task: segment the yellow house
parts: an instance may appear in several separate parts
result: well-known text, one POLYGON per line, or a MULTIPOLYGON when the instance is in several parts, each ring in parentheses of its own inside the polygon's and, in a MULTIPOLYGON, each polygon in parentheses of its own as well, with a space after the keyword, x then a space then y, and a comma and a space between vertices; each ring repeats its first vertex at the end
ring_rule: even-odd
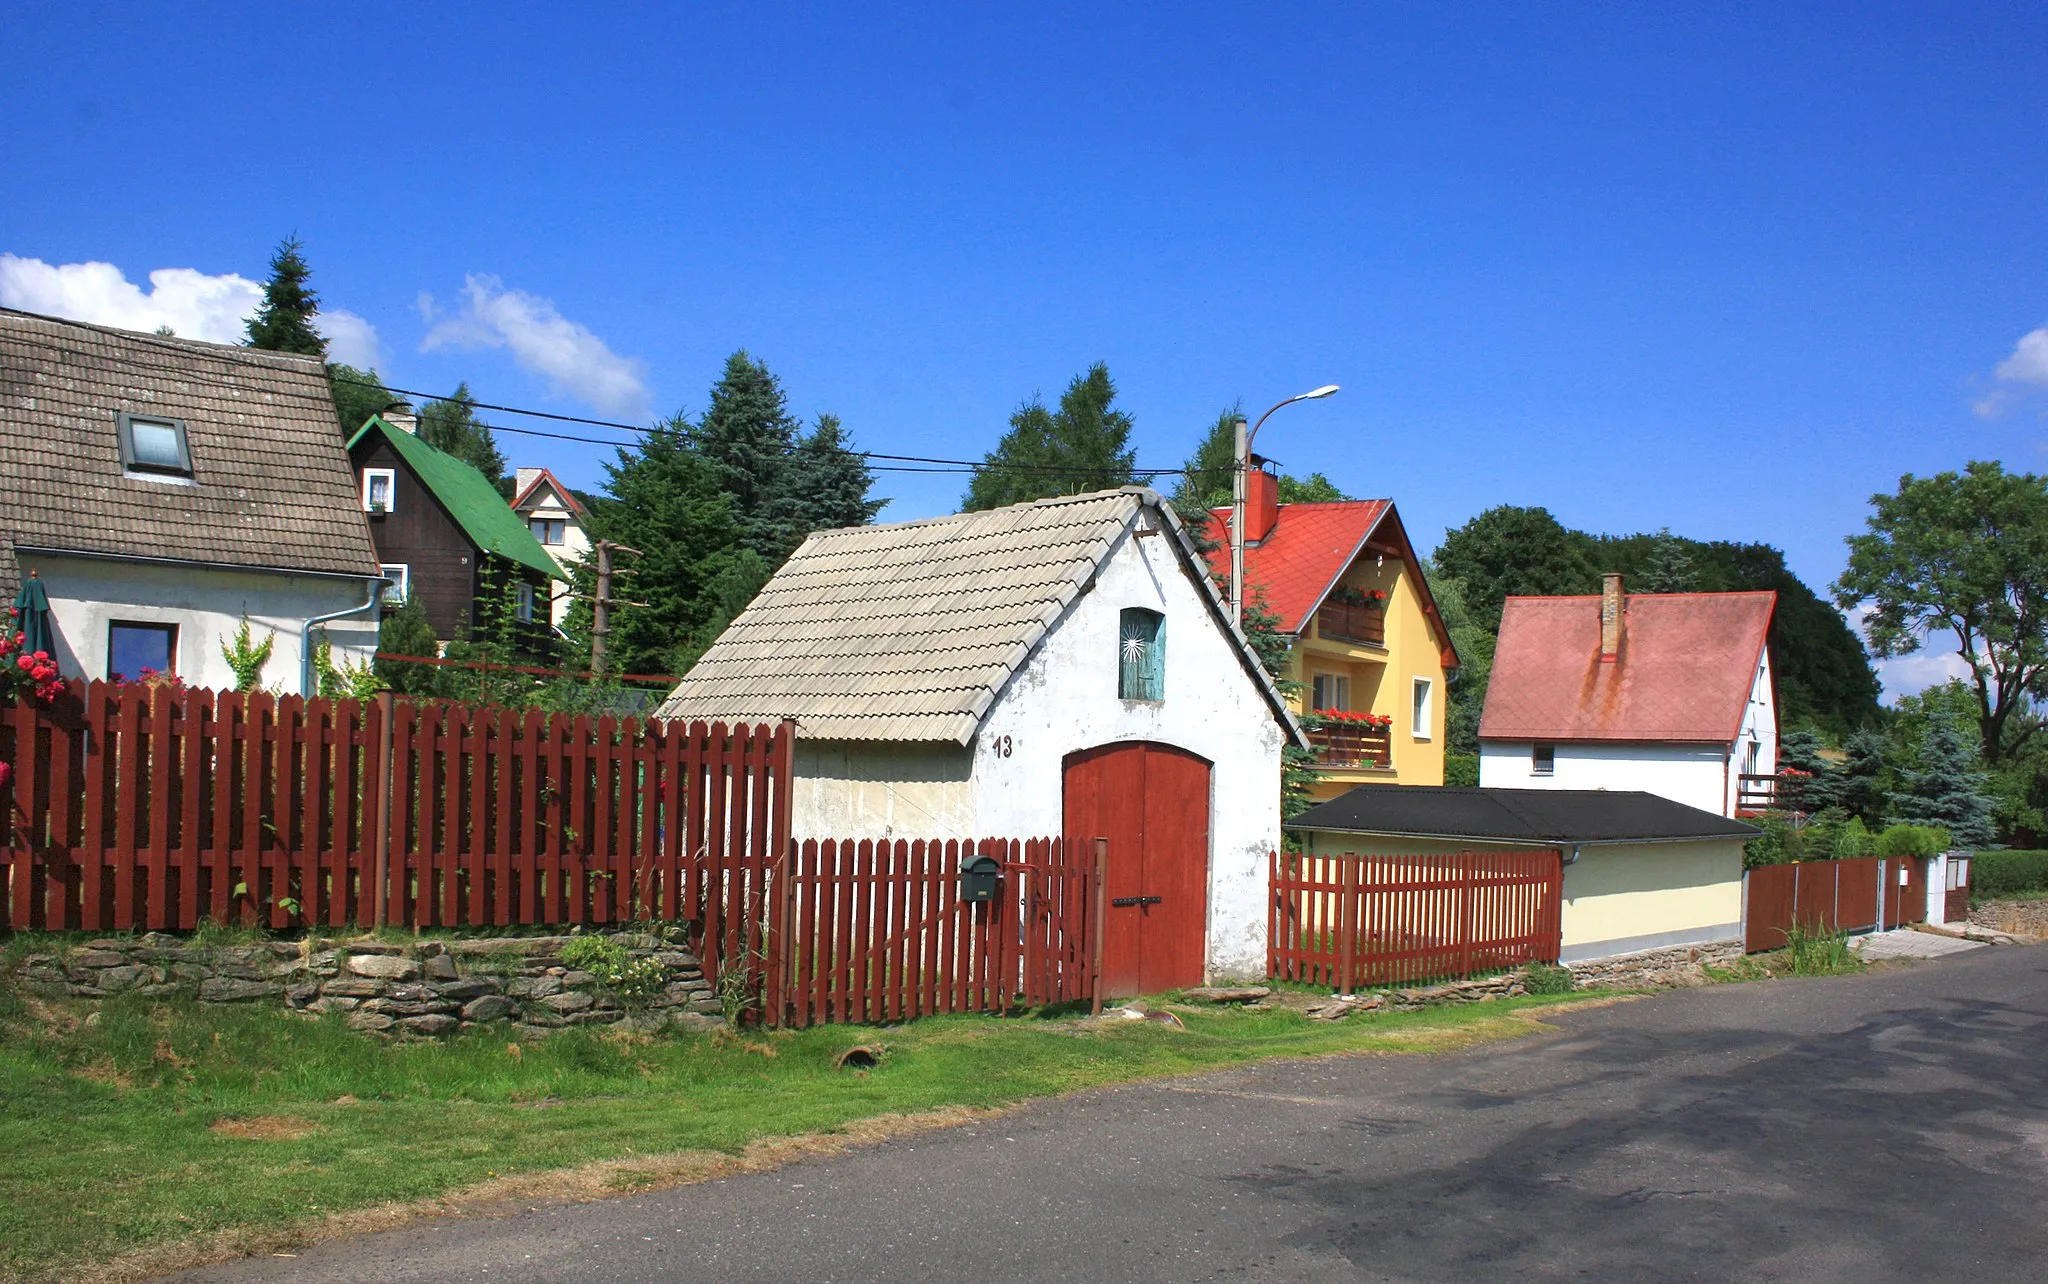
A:
MULTIPOLYGON (((1279 628, 1292 638, 1287 677, 1300 685, 1294 704, 1315 747, 1322 779, 1311 793, 1322 802, 1363 783, 1442 785, 1446 726, 1446 678, 1459 661, 1391 500, 1279 504, 1276 477, 1258 468, 1248 474, 1245 564, 1249 598, 1279 616, 1279 628)), ((1228 576, 1229 511, 1219 509, 1210 528, 1219 535, 1210 559, 1220 575, 1228 576)))

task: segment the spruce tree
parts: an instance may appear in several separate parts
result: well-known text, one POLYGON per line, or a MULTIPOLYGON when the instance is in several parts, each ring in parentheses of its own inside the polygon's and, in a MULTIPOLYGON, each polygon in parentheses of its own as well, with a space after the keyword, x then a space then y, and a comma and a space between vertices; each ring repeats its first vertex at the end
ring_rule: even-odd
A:
POLYGON ((1776 758, 1780 776, 1779 799, 1782 806, 1810 813, 1822 811, 1841 805, 1842 777, 1841 770, 1822 756, 1823 743, 1817 733, 1809 728, 1800 728, 1780 736, 1776 758), (1798 783, 1789 783, 1781 778, 1787 770, 1802 772, 1804 778, 1793 778, 1798 783))
POLYGON ((248 347, 326 358, 327 342, 312 325, 319 308, 319 298, 309 285, 311 271, 302 254, 302 244, 295 235, 282 242, 269 262, 270 276, 263 289, 263 302, 255 316, 246 321, 248 347))
POLYGON ((1954 844, 1975 851, 1994 843, 1993 803, 1984 791, 1988 776, 1977 768, 1978 757, 1970 738, 1964 735, 1957 718, 1943 711, 1929 719, 1919 746, 1919 767, 1900 772, 1901 788, 1890 796, 1891 819, 1898 822, 1939 827, 1948 831, 1954 844))
POLYGON ((875 479, 863 456, 853 452, 852 444, 836 415, 822 414, 813 429, 798 439, 781 482, 787 507, 793 517, 799 538, 817 530, 866 525, 888 502, 869 498, 875 479))
POLYGON ((702 458, 718 488, 730 496, 740 544, 772 567, 778 566, 803 536, 803 517, 796 499, 789 494, 789 471, 801 424, 788 410, 785 393, 777 377, 742 349, 730 356, 720 379, 711 390, 709 406, 691 434, 695 452, 702 458))
POLYGON ((1637 591, 1654 594, 1696 592, 1702 588, 1700 571, 1687 546, 1688 542, 1673 535, 1668 527, 1663 527, 1652 540, 1649 556, 1630 587, 1637 591))
POLYGON ((1876 729, 1864 728, 1852 733, 1844 743, 1845 757, 1836 803, 1874 829, 1881 826, 1887 797, 1886 781, 1889 770, 1888 756, 1889 744, 1885 735, 1876 729))
POLYGON ((449 398, 428 401, 419 410, 418 434, 421 440, 471 465, 504 491, 507 471, 506 461, 496 444, 491 428, 476 418, 476 406, 465 380, 449 398))
POLYGON ((1186 461, 1170 498, 1178 514, 1191 526, 1204 521, 1211 510, 1229 505, 1232 501, 1235 439, 1235 424, 1242 416, 1242 402, 1221 412, 1186 461))
POLYGON ((1061 397, 1058 411, 1048 411, 1036 397, 1012 414, 1010 429, 987 455, 962 501, 966 510, 981 510, 1055 496, 1103 490, 1132 483, 1135 458, 1128 441, 1133 423, 1128 415, 1114 408, 1115 388, 1105 364, 1098 362, 1072 381, 1061 397))

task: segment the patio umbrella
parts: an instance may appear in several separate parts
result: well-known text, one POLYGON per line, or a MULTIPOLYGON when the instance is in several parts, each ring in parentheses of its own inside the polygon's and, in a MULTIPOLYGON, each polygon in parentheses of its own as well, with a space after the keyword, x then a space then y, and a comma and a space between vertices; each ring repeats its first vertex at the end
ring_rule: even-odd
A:
POLYGON ((24 635, 22 653, 50 652, 53 643, 49 620, 49 606, 46 593, 35 570, 30 570, 20 589, 14 602, 14 628, 24 635))

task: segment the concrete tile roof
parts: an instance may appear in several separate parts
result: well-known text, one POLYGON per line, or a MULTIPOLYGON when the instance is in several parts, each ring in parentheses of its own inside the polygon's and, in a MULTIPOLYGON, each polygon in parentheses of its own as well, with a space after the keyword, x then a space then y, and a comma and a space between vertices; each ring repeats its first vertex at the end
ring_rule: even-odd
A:
POLYGON ((20 572, 15 547, 51 547, 90 553, 375 576, 378 564, 341 438, 323 366, 316 358, 157 336, 0 309, 0 542, 0 597, 12 600, 20 572), (118 445, 117 415, 123 411, 183 420, 197 485, 125 476, 118 445))
POLYGON ((1308 810, 1287 823, 1289 829, 1460 840, 1538 843, 1616 843, 1694 839, 1748 839, 1760 831, 1753 826, 1641 791, 1514 789, 1487 787, 1419 786, 1365 784, 1308 810))
POLYGON ((1111 549, 1146 507, 1159 510, 1220 626, 1237 636, 1238 650, 1291 738, 1301 740, 1283 701, 1232 626, 1171 509, 1146 488, 1130 487, 920 521, 822 531, 809 537, 655 711, 658 717, 753 722, 795 718, 802 736, 819 739, 968 742, 1005 683, 1093 578, 1111 549))
POLYGON ((1600 596, 1507 598, 1479 734, 1481 740, 1685 742, 1731 744, 1737 736, 1765 647, 1777 594, 1768 592, 1627 594, 1619 659, 1600 660, 1600 596))

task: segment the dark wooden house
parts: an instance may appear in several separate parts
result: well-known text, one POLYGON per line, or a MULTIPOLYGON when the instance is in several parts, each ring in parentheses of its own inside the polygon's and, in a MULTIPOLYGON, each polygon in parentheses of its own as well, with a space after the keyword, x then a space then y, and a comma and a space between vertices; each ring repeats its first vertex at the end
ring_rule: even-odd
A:
POLYGON ((537 639, 549 626, 551 600, 566 576, 488 479, 473 467, 376 415, 349 442, 348 450, 381 569, 395 585, 387 592, 386 609, 391 611, 416 594, 435 632, 445 641, 468 637, 482 593, 511 592, 517 619, 534 624, 537 639))

